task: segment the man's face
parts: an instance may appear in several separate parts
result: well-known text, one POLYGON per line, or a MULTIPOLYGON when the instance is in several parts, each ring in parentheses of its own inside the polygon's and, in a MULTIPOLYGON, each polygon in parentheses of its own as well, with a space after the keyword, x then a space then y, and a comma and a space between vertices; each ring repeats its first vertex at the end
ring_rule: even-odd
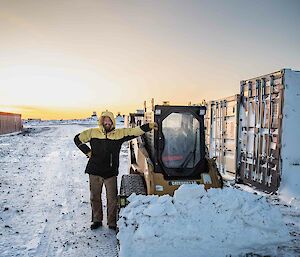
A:
POLYGON ((106 131, 111 131, 113 124, 110 118, 108 117, 104 117, 103 120, 103 126, 106 131))

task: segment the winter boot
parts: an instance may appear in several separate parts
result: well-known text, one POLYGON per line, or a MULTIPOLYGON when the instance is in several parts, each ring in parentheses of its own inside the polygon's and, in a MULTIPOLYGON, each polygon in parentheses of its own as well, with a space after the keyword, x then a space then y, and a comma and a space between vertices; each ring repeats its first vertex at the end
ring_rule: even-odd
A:
POLYGON ((96 229, 102 226, 102 222, 93 222, 90 227, 92 231, 93 230, 96 229))
POLYGON ((109 226, 109 229, 111 229, 116 231, 117 227, 116 229, 116 226, 109 226))

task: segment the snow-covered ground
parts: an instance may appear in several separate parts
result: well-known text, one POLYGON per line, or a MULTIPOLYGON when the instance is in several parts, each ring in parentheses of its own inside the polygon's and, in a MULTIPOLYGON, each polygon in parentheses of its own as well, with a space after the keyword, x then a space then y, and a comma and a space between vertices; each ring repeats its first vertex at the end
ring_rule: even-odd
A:
MULTIPOLYGON (((0 256, 118 256, 118 251, 116 234, 105 226, 99 230, 91 231, 89 227, 91 215, 89 200, 88 176, 84 172, 87 159, 76 147, 73 141, 74 135, 93 125, 89 124, 81 125, 70 122, 63 125, 50 123, 28 124, 23 134, 0 137, 0 256)), ((211 256, 242 255, 246 253, 254 253, 277 256, 300 256, 300 209, 294 205, 288 205, 276 196, 268 196, 245 187, 230 187, 224 190, 211 190, 207 193, 193 185, 186 185, 178 190, 173 197, 165 196, 132 196, 130 205, 122 211, 122 217, 119 222, 120 257, 151 256, 211 256)), ((127 145, 124 144, 121 151, 120 174, 125 174, 128 168, 127 155, 127 145)))
POLYGON ((300 256, 299 224, 299 209, 297 213, 292 207, 276 206, 274 200, 269 199, 264 196, 251 193, 232 187, 226 187, 222 190, 218 189, 211 189, 206 192, 203 185, 183 185, 175 192, 174 197, 166 196, 154 196, 130 195, 129 200, 129 205, 121 211, 121 216, 118 222, 120 230, 118 236, 120 243, 120 257, 125 257, 129 256, 142 257, 148 256, 163 257, 171 256, 175 257, 188 256, 192 257, 201 256, 245 256, 249 254, 258 254, 253 256, 300 256), (288 216, 285 221, 284 215, 288 216), (292 221, 297 221, 297 225, 292 221))
POLYGON ((86 118, 88 119, 83 119, 65 120, 23 120, 23 123, 24 127, 30 127, 34 126, 35 127, 40 126, 44 126, 63 125, 69 125, 73 124, 78 125, 95 126, 99 125, 98 124, 98 120, 90 118, 86 118))
MULTIPOLYGON (((100 256, 117 256, 117 240, 114 232, 105 226, 98 230, 90 231, 91 210, 89 200, 88 174, 83 174, 87 159, 78 149, 73 142, 74 135, 89 127, 77 125, 59 125, 57 126, 35 126, 25 129, 24 133, 17 135, 0 137, 0 256, 100 256)), ((127 149, 124 143, 120 156, 126 155, 121 162, 121 172, 127 169, 127 149)))

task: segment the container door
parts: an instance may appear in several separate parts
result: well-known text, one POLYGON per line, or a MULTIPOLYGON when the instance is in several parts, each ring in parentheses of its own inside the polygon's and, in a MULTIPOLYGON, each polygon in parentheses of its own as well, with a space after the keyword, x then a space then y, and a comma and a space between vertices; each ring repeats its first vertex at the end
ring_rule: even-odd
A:
POLYGON ((224 179, 234 180, 236 175, 237 163, 237 150, 236 152, 237 144, 238 104, 239 100, 239 95, 235 95, 227 98, 215 101, 210 105, 211 111, 211 118, 210 141, 210 148, 209 154, 210 158, 216 157, 216 163, 219 170, 224 179))
POLYGON ((283 75, 279 72, 266 76, 242 82, 241 87, 240 119, 241 123, 239 133, 239 178, 242 182, 247 183, 267 192, 274 192, 278 189, 280 178, 280 160, 279 160, 281 145, 280 141, 282 118, 283 84, 283 75))

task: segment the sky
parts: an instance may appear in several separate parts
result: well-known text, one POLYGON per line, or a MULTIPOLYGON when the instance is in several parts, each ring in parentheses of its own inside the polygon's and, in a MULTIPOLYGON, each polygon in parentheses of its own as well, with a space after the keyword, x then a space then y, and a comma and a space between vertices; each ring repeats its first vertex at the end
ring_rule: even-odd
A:
POLYGON ((0 0, 0 111, 21 113, 23 118, 61 119, 82 118, 89 117, 95 110, 98 114, 105 109, 124 114, 143 108, 144 99, 149 103, 152 97, 158 105, 167 100, 172 104, 200 103, 204 99, 208 101, 238 94, 240 81, 276 71, 283 68, 300 69, 300 1, 285 0, 221 1, 167 1, 147 1, 53 0, 49 1, 31 0, 0 0))

